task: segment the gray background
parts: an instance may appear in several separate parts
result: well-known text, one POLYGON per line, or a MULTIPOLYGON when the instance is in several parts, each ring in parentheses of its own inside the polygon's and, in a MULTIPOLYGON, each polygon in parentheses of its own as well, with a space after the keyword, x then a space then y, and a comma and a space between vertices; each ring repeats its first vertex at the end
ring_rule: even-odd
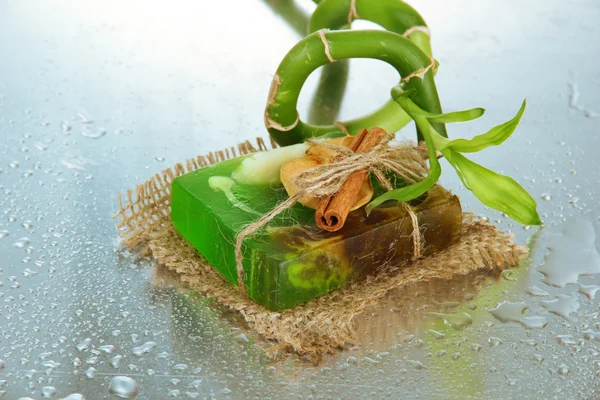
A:
MULTIPOLYGON (((316 367, 295 357, 272 363, 261 349, 267 345, 247 331, 237 317, 203 301, 193 301, 169 284, 169 276, 149 262, 119 250, 115 228, 116 194, 180 160, 266 134, 261 118, 271 78, 281 58, 301 36, 273 10, 287 3, 236 0, 224 2, 140 1, 2 0, 0 4, 0 393, 8 399, 40 398, 56 391, 55 399, 79 392, 88 399, 109 398, 108 383, 115 376, 130 376, 139 384, 141 398, 425 398, 597 398, 600 366, 598 300, 586 297, 600 282, 600 231, 599 222, 600 174, 597 154, 600 134, 600 3, 594 0, 560 1, 412 1, 432 29, 434 54, 441 64, 436 80, 446 111, 481 106, 489 110, 481 121, 450 127, 450 136, 470 137, 512 117, 525 97, 529 106, 519 129, 507 143, 472 157, 486 166, 517 178, 537 200, 546 228, 526 229, 478 203, 445 163, 442 183, 461 196, 464 208, 487 217, 532 247, 532 258, 518 270, 493 280, 474 277, 448 284, 436 282, 398 293, 360 322, 360 346, 335 354, 316 367), (467 312, 473 321, 461 330, 456 321, 467 312), (505 324, 488 311, 505 302, 501 318, 505 324), (527 329, 531 321, 547 321, 543 329, 527 329), (117 354, 123 357, 118 368, 109 363, 117 354), (145 354, 133 349, 151 341, 145 354), (450 313, 456 317, 440 318, 430 312, 450 313)), ((373 61, 351 61, 349 87, 341 111, 342 119, 354 117, 382 104, 398 77, 389 66, 373 61)), ((312 75, 300 98, 300 113, 305 116, 319 75, 312 75)), ((304 1, 298 10, 309 13, 314 6, 304 1)), ((402 135, 414 137, 410 127, 402 135)))

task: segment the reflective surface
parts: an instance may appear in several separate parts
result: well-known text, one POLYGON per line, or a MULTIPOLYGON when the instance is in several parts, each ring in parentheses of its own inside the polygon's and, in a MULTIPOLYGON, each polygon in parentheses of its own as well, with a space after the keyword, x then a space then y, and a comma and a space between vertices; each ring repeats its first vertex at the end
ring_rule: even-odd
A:
MULTIPOLYGON (((335 354, 315 367, 294 356, 272 363, 261 349, 269 346, 247 332, 238 318, 203 299, 190 298, 174 287, 172 277, 145 259, 119 251, 112 216, 117 207, 115 195, 176 162, 265 133, 261 116, 272 74, 285 52, 299 39, 300 19, 289 25, 264 2, 105 1, 99 2, 12 0, 0 2, 0 226, 0 391, 7 399, 52 397, 61 398, 78 393, 89 399, 119 396, 145 398, 311 398, 466 398, 593 398, 599 396, 600 326, 597 291, 600 287, 600 177, 597 153, 600 139, 600 75, 597 69, 600 5, 592 0, 571 2, 547 1, 543 6, 518 2, 412 2, 432 27, 434 52, 441 64, 436 80, 445 110, 482 106, 489 111, 478 123, 450 126, 450 135, 468 137, 513 115, 525 96, 529 106, 518 132, 506 144, 474 157, 479 163, 517 178, 538 199, 545 229, 525 229, 477 202, 444 163, 443 184, 461 196, 464 209, 486 216, 533 248, 532 258, 519 269, 496 277, 472 277, 456 282, 432 282, 397 293, 358 321, 360 346, 335 354)), ((344 120, 381 105, 398 76, 385 65, 364 60, 350 62, 350 79, 340 116, 344 120)), ((299 100, 302 114, 308 115, 313 91, 319 79, 313 75, 299 100)), ((282 0, 274 8, 289 11, 282 0)))

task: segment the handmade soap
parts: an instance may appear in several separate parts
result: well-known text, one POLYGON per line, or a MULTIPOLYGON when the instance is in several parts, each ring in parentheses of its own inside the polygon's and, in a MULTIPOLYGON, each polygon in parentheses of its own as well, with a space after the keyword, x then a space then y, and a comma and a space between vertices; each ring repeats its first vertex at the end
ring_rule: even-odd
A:
MULTIPOLYGON (((351 212, 343 228, 336 232, 327 232, 317 228, 314 219, 314 210, 298 204, 280 214, 257 234, 245 240, 243 251, 244 285, 251 298, 271 310, 280 310, 297 305, 344 286, 351 281, 410 259, 413 255, 413 222, 403 207, 394 201, 376 209, 367 217, 363 207, 351 212)), ((228 280, 237 285, 235 250, 236 235, 246 226, 254 222, 288 197, 285 189, 274 179, 268 183, 232 178, 245 157, 239 157, 183 175, 174 180, 172 187, 172 222, 177 231, 189 242, 228 280)), ((427 255, 445 248, 458 239, 461 231, 462 212, 458 198, 439 186, 434 186, 429 192, 410 204, 417 217, 422 243, 422 255, 427 255)), ((384 191, 374 181, 375 196, 384 191)))

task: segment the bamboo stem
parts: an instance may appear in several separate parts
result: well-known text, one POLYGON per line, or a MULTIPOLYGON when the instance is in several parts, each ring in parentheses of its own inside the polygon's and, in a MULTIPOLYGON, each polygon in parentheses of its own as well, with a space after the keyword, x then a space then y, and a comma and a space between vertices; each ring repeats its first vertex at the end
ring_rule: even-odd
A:
MULTIPOLYGON (((406 38, 391 32, 376 30, 357 31, 317 32, 306 37, 290 50, 281 63, 274 77, 265 112, 265 124, 274 140, 281 145, 298 143, 308 138, 340 130, 334 125, 317 126, 304 123, 300 118, 296 108, 299 95, 305 81, 314 70, 333 61, 351 58, 367 58, 378 59, 391 65, 397 70, 402 78, 406 78, 419 71, 424 71, 422 75, 414 76, 405 83, 407 87, 416 91, 414 98, 415 103, 425 110, 434 113, 441 113, 441 106, 433 78, 433 69, 428 67, 432 65, 432 59, 406 38)), ((389 132, 394 132, 411 120, 408 115, 399 112, 400 106, 389 102, 389 107, 367 116, 343 123, 352 135, 363 129, 378 126, 389 132)), ((436 128, 440 134, 445 135, 445 125, 437 124, 436 128)))

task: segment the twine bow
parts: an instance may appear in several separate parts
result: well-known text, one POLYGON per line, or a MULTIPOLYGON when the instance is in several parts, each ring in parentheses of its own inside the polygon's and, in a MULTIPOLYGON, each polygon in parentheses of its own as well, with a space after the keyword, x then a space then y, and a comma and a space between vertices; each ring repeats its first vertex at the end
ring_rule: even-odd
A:
MULTIPOLYGON (((365 170, 373 174, 380 184, 388 190, 392 190, 393 186, 384 174, 391 172, 408 183, 415 183, 423 179, 428 169, 426 162, 427 152, 423 146, 414 146, 409 144, 391 145, 390 143, 394 136, 388 134, 379 144, 369 151, 364 153, 355 153, 346 147, 327 143, 310 138, 308 142, 311 146, 319 145, 336 153, 333 162, 316 166, 292 177, 292 181, 298 189, 297 193, 278 205, 257 221, 247 226, 236 236, 235 253, 237 266, 238 286, 245 292, 242 248, 244 240, 253 235, 280 214, 291 207, 299 200, 305 196, 324 197, 335 195, 340 189, 349 176, 355 172, 365 170)), ((405 204, 404 208, 409 213, 413 227, 413 258, 421 258, 421 243, 417 217, 410 207, 405 204)))

